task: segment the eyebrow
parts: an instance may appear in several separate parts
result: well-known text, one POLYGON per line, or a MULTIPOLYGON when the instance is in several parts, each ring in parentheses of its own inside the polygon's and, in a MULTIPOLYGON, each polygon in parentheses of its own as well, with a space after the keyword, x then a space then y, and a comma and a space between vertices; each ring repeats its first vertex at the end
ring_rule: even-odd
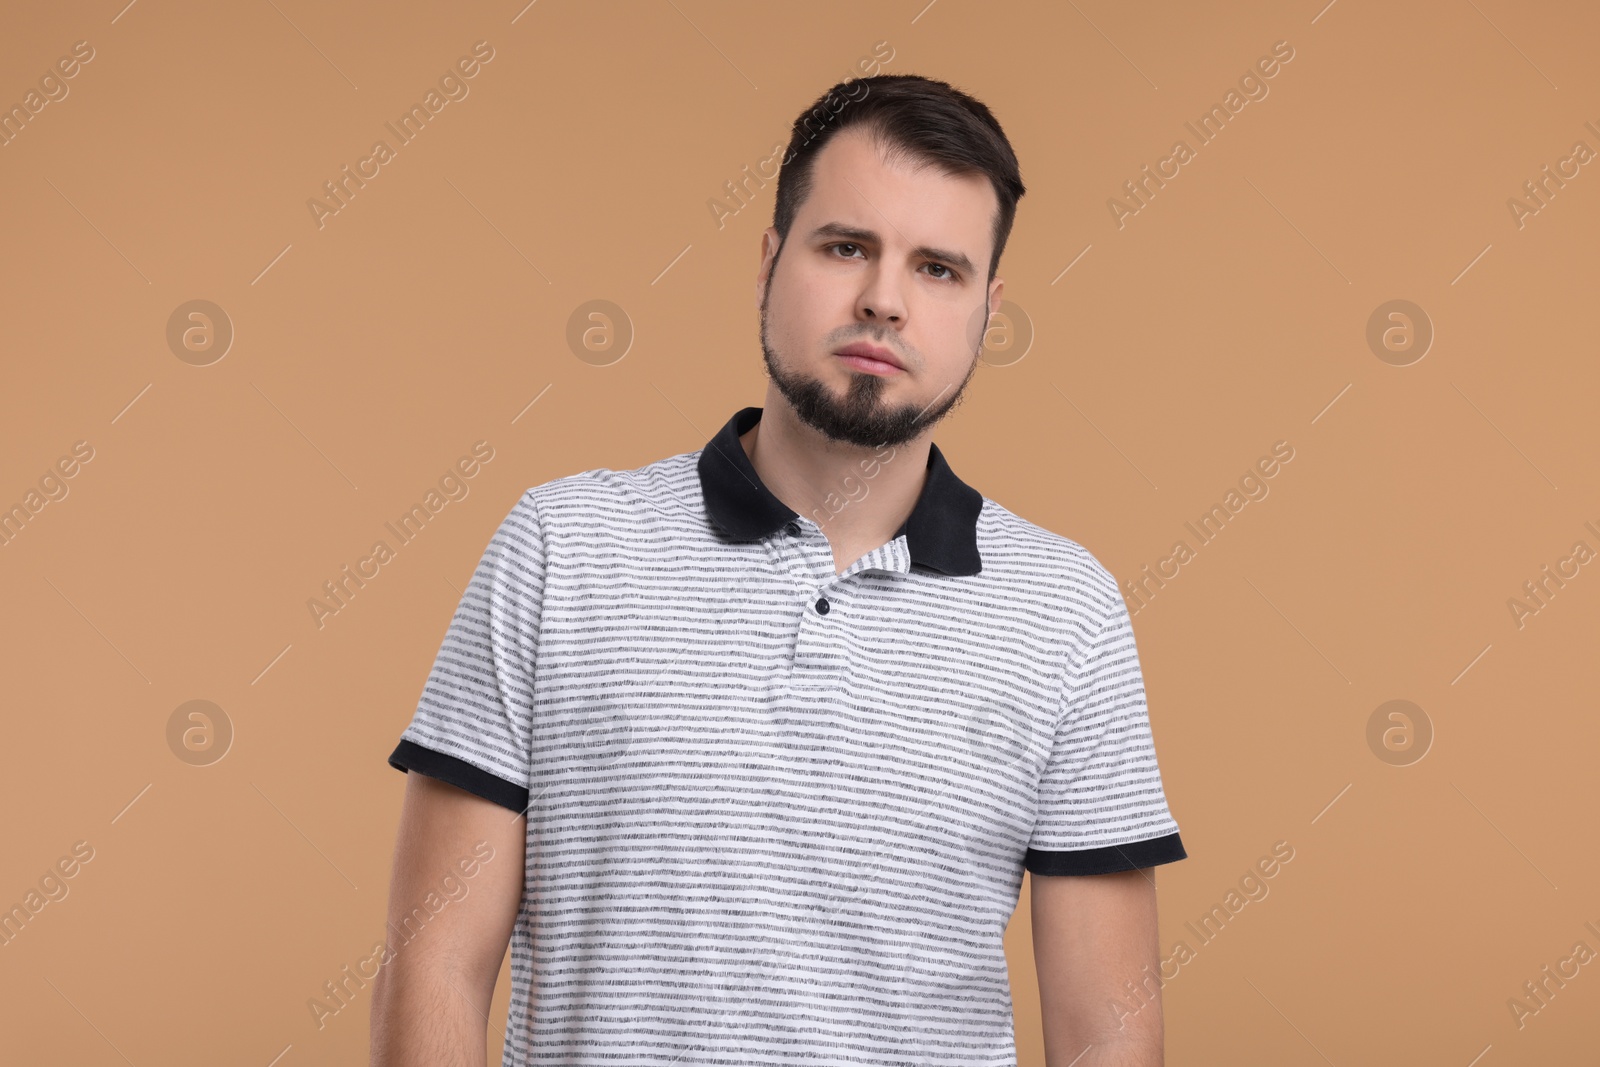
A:
MULTIPOLYGON (((851 226, 836 222, 830 222, 818 226, 810 235, 811 239, 830 237, 866 244, 881 245, 880 235, 873 230, 851 226)), ((976 272, 968 256, 958 252, 923 245, 913 249, 912 254, 916 257, 944 262, 970 276, 976 272)))

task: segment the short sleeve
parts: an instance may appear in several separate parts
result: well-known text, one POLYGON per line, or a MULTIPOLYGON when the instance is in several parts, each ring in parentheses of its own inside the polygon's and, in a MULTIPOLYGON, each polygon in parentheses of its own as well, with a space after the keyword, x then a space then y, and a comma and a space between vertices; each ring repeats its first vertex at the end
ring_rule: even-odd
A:
POLYGON ((415 771, 457 786, 516 812, 527 808, 535 659, 540 627, 546 560, 543 530, 531 490, 518 500, 490 540, 448 627, 412 719, 387 762, 401 771, 415 771))
POLYGON ((1023 863, 1035 875, 1089 875, 1146 867, 1184 859, 1187 855, 1168 807, 1155 752, 1139 660, 1128 610, 1113 578, 1100 567, 1109 587, 1105 614, 1093 636, 1064 672, 1061 716, 1039 787, 1037 817, 1023 863))

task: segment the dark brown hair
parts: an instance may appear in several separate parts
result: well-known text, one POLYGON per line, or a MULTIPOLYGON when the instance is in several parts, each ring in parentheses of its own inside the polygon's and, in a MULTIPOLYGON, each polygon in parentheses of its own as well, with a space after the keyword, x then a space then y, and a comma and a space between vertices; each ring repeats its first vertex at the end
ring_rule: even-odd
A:
POLYGON ((910 74, 851 79, 833 86, 794 120, 791 139, 779 173, 773 224, 784 242, 801 205, 810 191, 815 154, 839 131, 860 125, 882 144, 891 159, 897 156, 932 165, 951 175, 981 174, 989 179, 998 199, 988 280, 993 281, 1015 217, 1017 200, 1026 193, 1016 156, 999 123, 983 103, 943 81, 910 74))

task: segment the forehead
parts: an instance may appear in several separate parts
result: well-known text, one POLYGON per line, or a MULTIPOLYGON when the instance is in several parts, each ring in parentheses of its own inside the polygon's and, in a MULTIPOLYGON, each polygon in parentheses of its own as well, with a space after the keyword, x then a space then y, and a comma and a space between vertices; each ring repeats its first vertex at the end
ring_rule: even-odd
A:
POLYGON ((933 244, 960 249, 976 263, 986 263, 999 201, 988 178, 981 174, 952 175, 932 164, 893 153, 860 127, 853 127, 833 136, 814 158, 811 189, 796 219, 807 231, 823 222, 841 222, 878 231, 887 243, 933 244))

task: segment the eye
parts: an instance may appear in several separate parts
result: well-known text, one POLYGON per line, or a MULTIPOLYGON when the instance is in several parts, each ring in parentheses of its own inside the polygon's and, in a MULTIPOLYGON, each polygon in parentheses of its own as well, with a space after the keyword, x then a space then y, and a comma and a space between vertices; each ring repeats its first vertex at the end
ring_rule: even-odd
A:
MULTIPOLYGON (((961 276, 951 268, 942 263, 932 262, 925 265, 943 273, 931 275, 937 280, 949 282, 953 284, 960 282, 961 276)), ((836 242, 824 246, 824 250, 836 252, 841 249, 850 250, 843 258, 857 258, 851 253, 862 250, 860 246, 852 242, 836 242)))

